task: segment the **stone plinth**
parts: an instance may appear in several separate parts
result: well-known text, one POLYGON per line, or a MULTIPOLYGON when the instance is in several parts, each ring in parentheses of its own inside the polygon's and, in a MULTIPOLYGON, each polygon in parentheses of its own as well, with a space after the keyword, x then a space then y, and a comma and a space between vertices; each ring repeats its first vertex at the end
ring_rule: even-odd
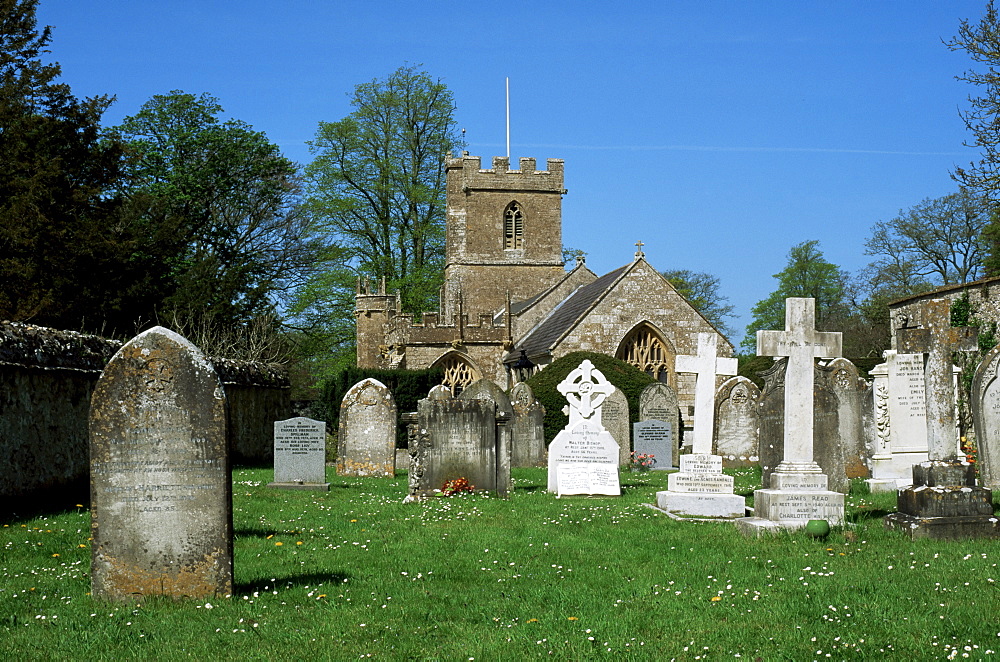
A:
POLYGON ((888 515, 884 520, 884 528, 900 530, 913 539, 925 538, 950 540, 967 538, 1000 537, 1000 520, 993 516, 992 492, 988 488, 976 486, 975 467, 963 461, 929 461, 913 467, 913 485, 899 490, 897 500, 898 512, 888 515))
POLYGON ((688 518, 729 519, 743 517, 746 513, 745 499, 733 493, 734 478, 722 473, 722 457, 709 454, 689 454, 680 456, 681 471, 668 475, 668 490, 657 492, 657 506, 671 515, 688 518))
POLYGON ((826 489, 829 481, 826 475, 818 473, 795 474, 774 472, 771 476, 771 488, 756 490, 754 498, 754 517, 737 520, 737 528, 747 535, 757 535, 766 531, 802 529, 809 520, 825 520, 833 527, 844 523, 844 494, 826 489))

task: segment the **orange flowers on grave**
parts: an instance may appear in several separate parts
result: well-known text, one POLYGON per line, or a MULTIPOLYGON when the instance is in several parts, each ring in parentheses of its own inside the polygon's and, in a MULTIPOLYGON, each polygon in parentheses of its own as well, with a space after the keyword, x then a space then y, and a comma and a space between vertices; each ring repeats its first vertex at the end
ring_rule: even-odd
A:
POLYGON ((443 496, 450 496, 462 493, 472 493, 476 487, 470 483, 464 476, 453 480, 446 481, 442 487, 441 492, 443 496))

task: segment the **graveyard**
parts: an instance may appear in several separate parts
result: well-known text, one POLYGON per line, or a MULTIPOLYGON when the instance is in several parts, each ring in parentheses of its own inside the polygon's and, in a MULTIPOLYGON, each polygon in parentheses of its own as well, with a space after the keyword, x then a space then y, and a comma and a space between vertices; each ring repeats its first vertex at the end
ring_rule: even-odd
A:
MULTIPOLYGON (((407 478, 330 477, 330 492, 270 490, 270 469, 236 469, 233 475, 234 581, 232 594, 193 600, 150 599, 140 604, 106 603, 89 596, 90 512, 75 504, 43 516, 8 522, 0 529, 0 650, 20 657, 254 659, 290 654, 321 659, 577 659, 607 656, 625 659, 917 659, 984 658, 996 651, 1000 545, 995 541, 912 541, 882 527, 881 516, 895 509, 895 493, 864 494, 863 483, 845 499, 848 526, 819 541, 801 532, 782 533, 763 541, 739 535, 731 524, 678 522, 645 506, 667 485, 667 472, 622 473, 622 497, 556 499, 545 491, 545 469, 513 469, 514 490, 508 500, 473 494, 402 504, 407 478)), ((750 498, 760 482, 757 470, 733 470, 736 492, 750 498)))

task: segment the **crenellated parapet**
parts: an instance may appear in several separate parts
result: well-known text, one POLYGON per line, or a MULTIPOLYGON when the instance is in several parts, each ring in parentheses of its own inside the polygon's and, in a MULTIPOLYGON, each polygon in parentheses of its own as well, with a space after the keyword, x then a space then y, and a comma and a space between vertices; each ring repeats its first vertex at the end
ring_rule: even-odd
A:
POLYGON ((545 192, 563 194, 567 191, 563 188, 564 176, 564 159, 546 159, 546 170, 537 170, 537 159, 525 157, 519 159, 519 169, 511 169, 508 156, 493 156, 492 168, 486 169, 481 168, 481 157, 464 154, 448 161, 447 168, 450 180, 454 179, 460 186, 460 190, 467 194, 476 190, 493 190, 545 192))

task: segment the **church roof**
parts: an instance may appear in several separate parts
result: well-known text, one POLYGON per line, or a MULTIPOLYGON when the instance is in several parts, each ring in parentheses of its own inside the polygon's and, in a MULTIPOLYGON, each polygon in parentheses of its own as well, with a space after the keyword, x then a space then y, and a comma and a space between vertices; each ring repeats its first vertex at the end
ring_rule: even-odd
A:
POLYGON ((580 319, 586 315, 606 292, 611 289, 634 262, 619 268, 576 290, 565 299, 537 326, 526 335, 505 358, 505 362, 513 360, 520 356, 520 351, 524 349, 529 357, 547 353, 580 319))

